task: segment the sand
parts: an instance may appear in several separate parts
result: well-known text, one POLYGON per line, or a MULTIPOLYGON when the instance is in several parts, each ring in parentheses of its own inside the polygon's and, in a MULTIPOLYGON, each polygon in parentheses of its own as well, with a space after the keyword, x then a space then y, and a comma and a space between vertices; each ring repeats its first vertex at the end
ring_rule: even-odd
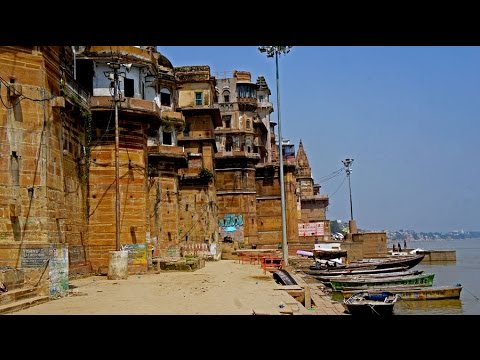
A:
POLYGON ((190 315, 198 314, 205 315, 251 315, 254 310, 256 313, 279 314, 286 302, 295 300, 283 291, 274 290, 277 286, 270 273, 264 274, 259 265, 237 263, 233 260, 209 261, 204 268, 191 272, 174 272, 164 271, 158 274, 151 273, 140 275, 131 275, 125 280, 109 280, 104 276, 95 276, 71 281, 69 295, 55 300, 13 313, 13 315, 29 314, 54 315, 190 315))

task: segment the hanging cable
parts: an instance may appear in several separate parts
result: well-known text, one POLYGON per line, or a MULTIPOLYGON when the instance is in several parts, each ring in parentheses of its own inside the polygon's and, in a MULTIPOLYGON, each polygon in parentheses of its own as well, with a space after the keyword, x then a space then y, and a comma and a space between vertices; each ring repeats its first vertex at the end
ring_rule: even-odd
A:
POLYGON ((329 197, 330 199, 336 194, 347 178, 347 177, 346 175, 340 184, 337 188, 329 197))

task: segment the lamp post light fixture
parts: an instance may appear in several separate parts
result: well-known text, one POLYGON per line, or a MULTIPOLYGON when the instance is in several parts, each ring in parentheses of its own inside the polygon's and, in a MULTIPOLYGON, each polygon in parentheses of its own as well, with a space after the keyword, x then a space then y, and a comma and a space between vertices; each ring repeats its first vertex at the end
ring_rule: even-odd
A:
POLYGON ((281 200, 282 235, 282 244, 283 260, 286 267, 288 264, 288 246, 286 234, 286 218, 285 199, 284 180, 283 157, 283 142, 281 130, 280 96, 279 85, 279 76, 278 55, 289 53, 292 46, 260 46, 258 48, 260 52, 267 54, 267 57, 275 57, 276 71, 277 107, 278 111, 278 125, 279 147, 279 169, 281 200))
POLYGON ((350 167, 350 166, 354 160, 355 159, 351 159, 347 158, 348 159, 342 160, 342 162, 346 169, 345 168, 348 179, 349 185, 350 206, 351 221, 353 221, 353 214, 352 199, 351 188, 350 175, 352 171, 350 167))

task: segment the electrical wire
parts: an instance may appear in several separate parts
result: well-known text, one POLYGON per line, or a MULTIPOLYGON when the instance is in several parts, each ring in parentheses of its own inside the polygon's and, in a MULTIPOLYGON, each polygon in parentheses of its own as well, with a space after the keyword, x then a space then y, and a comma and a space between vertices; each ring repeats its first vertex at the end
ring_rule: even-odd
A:
POLYGON ((336 194, 347 178, 347 176, 345 176, 345 177, 335 191, 330 195, 329 196, 330 199, 336 194))

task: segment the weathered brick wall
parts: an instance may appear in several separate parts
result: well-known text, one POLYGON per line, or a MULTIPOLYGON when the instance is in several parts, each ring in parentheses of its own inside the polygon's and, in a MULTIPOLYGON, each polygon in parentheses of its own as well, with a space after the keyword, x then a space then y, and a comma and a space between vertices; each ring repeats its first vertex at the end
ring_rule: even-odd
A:
POLYGON ((160 173, 160 177, 152 178, 149 193, 149 209, 150 233, 153 245, 159 246, 155 255, 167 256, 178 250, 178 246, 181 240, 182 233, 180 233, 179 214, 179 200, 182 196, 178 190, 178 180, 175 174, 171 173, 160 173))
POLYGON ((9 83, 13 83, 25 98, 9 97, 5 83, 0 90, 2 98, 11 109, 0 106, 0 154, 0 187, 0 265, 21 266, 22 247, 45 247, 50 243, 65 242, 80 245, 86 236, 84 203, 84 189, 77 168, 78 153, 73 154, 63 146, 67 135, 69 144, 75 143, 77 150, 79 142, 83 141, 83 120, 78 112, 72 111, 67 115, 64 111, 64 107, 57 105, 64 103, 63 98, 59 97, 61 77, 60 62, 66 47, 41 47, 41 52, 35 47, 2 47, 0 51, 0 77, 9 83), (79 124, 72 135, 71 124, 79 124))
POLYGON ((347 251, 349 261, 359 260, 365 258, 371 258, 384 257, 388 256, 387 245, 387 238, 386 233, 382 232, 376 233, 370 232, 372 233, 364 233, 350 234, 347 236, 347 240, 342 243, 341 248, 347 251))
MULTIPOLYGON (((110 142, 92 148, 92 161, 90 169, 90 186, 89 253, 93 268, 108 267, 109 257, 109 251, 116 250, 116 196, 115 173, 115 146, 110 142)), ((136 148, 122 142, 119 151, 120 216, 120 244, 145 244, 148 223, 146 219, 147 199, 146 194, 145 157, 144 148, 136 148), (125 146, 130 146, 127 153, 125 146)), ((122 132, 120 133, 128 139, 124 140, 136 143, 145 142, 142 124, 133 122, 129 119, 128 124, 129 129, 128 134, 122 132)), ((126 121, 119 121, 120 129, 126 121)), ((97 124, 102 122, 96 119, 97 124)))

